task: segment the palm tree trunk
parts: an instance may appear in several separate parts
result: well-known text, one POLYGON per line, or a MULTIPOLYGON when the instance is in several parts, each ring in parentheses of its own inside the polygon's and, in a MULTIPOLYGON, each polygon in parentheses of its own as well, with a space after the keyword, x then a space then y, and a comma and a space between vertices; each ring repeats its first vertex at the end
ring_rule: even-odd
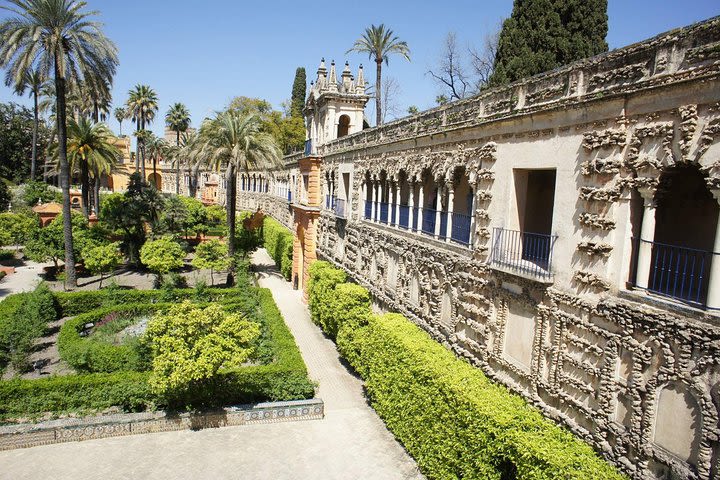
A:
POLYGON ((101 175, 99 172, 95 172, 94 200, 94 211, 96 216, 99 216, 100 210, 100 195, 101 179, 101 175))
POLYGON ((189 180, 190 186, 189 190, 191 199, 196 197, 198 187, 197 182, 198 175, 199 163, 196 163, 192 168, 190 174, 190 178, 189 180))
POLYGON ((376 127, 382 124, 381 96, 381 72, 382 58, 378 58, 380 59, 376 59, 376 84, 375 88, 376 90, 375 94, 376 98, 376 127))
MULTIPOLYGON (((181 172, 180 163, 180 158, 176 156, 176 195, 180 195, 180 176, 181 172)), ((180 131, 176 129, 176 147, 179 147, 179 135, 180 131)))
POLYGON ((119 131, 120 129, 119 134, 121 138, 122 136, 122 120, 119 120, 119 131))
POLYGON ((83 214, 87 219, 89 216, 90 207, 89 178, 89 171, 88 167, 87 160, 84 159, 81 164, 81 188, 82 210, 83 214))
POLYGON ((229 163, 227 170, 226 180, 227 182, 227 202, 226 206, 228 229, 228 253, 230 260, 228 271, 228 287, 233 284, 234 271, 235 239, 236 223, 235 225, 236 214, 235 210, 236 196, 236 182, 235 169, 233 164, 229 163))
MULTIPOLYGON (((142 154, 141 167, 142 175, 144 183, 145 182, 147 182, 145 165, 145 143, 144 136, 141 139, 140 143, 141 147, 140 150, 142 154)), ((145 120, 141 118, 141 130, 144 135, 145 126, 145 120)))
POLYGON ((37 158, 38 127, 39 120, 38 93, 36 89, 33 90, 34 108, 34 118, 32 140, 31 170, 30 173, 31 181, 35 181, 37 158))
MULTIPOLYGON (((136 138, 136 154, 135 159, 136 173, 140 173, 140 144, 141 140, 139 135, 137 135, 136 138)), ((136 121, 136 132, 140 132, 140 120, 139 117, 136 121)))
POLYGON ((67 158, 67 136, 66 113, 65 80, 61 75, 56 60, 55 65, 56 109, 56 118, 58 134, 59 153, 60 175, 59 179, 62 191, 63 215, 63 230, 65 245, 65 265, 66 281, 69 288, 75 288, 77 284, 73 246, 70 193, 70 183, 69 166, 67 158))

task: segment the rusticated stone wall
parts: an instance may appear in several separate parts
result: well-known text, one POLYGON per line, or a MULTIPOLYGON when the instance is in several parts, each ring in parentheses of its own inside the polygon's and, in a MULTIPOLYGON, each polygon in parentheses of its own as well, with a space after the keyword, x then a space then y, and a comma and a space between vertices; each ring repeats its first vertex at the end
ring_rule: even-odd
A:
MULTIPOLYGON (((449 348, 525 398, 598 449, 634 479, 720 479, 720 317, 717 311, 704 311, 636 289, 633 243, 661 185, 662 174, 679 165, 690 165, 704 175, 708 191, 720 198, 720 19, 716 18, 480 95, 317 146, 322 162, 321 181, 352 171, 347 219, 321 207, 316 224, 317 255, 347 270, 353 279, 371 290, 378 308, 402 312, 449 348), (393 185, 430 184, 444 188, 456 182, 459 171, 468 182, 474 198, 472 243, 469 247, 364 219, 364 180, 393 185), (493 264, 493 228, 519 229, 517 174, 519 170, 552 169, 556 176, 552 226, 554 241, 552 277, 538 280, 493 264)), ((273 195, 238 193, 238 209, 261 208, 289 227, 293 224, 286 200, 273 195)), ((296 157, 288 160, 287 175, 298 175, 296 157)))

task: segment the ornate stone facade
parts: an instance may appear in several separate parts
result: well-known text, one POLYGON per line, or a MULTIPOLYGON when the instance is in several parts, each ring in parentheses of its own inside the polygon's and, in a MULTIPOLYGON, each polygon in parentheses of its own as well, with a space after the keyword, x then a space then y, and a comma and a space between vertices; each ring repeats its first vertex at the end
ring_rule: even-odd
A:
MULTIPOLYGON (((319 179, 323 194, 313 232, 318 255, 345 269, 355 281, 371 290, 378 308, 401 312, 428 331, 433 337, 582 437, 633 478, 720 479, 720 315, 720 229, 718 220, 720 189, 720 58, 715 54, 720 37, 720 18, 695 25, 423 113, 313 146, 322 161, 319 179), (702 257, 702 274, 661 265, 660 254, 667 251, 686 260, 702 257), (676 276, 675 286, 656 281, 664 270, 676 276), (696 189, 699 197, 677 195, 684 189, 696 189), (689 291, 684 280, 698 282, 689 291)), ((261 208, 290 227, 289 199, 271 186, 271 192, 238 194, 238 209, 261 208)), ((289 158, 284 176, 300 196, 298 156, 289 158)))

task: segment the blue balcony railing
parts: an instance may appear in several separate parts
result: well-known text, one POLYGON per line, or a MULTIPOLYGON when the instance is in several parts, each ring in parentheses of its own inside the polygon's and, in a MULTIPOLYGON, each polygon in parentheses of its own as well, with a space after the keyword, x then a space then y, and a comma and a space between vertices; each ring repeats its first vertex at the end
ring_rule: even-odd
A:
POLYGON ((651 244, 651 263, 648 281, 648 291, 697 306, 704 307, 706 303, 709 285, 710 266, 712 261, 720 261, 720 254, 702 250, 683 247, 657 242, 652 242, 641 240, 641 242, 651 244))
POLYGON ((346 203, 345 199, 335 198, 334 207, 333 205, 333 210, 336 216, 342 218, 346 218, 346 203))
POLYGON ((400 205, 399 210, 399 227, 402 228, 407 229, 409 225, 409 214, 410 210, 408 205, 400 205))
POLYGON ((438 238, 442 239, 446 239, 447 230, 448 216, 447 212, 441 211, 440 214, 440 228, 438 236, 438 238))
POLYGON ((519 274, 541 279, 552 279, 552 260, 554 244, 558 236, 518 231, 499 228, 494 228, 492 249, 490 259, 491 264, 508 269, 519 274))
POLYGON ((379 220, 382 224, 383 223, 387 224, 389 219, 388 217, 389 209, 389 204, 386 202, 379 202, 380 213, 379 220))
POLYGON ((372 202, 367 200, 365 202, 364 217, 365 219, 370 220, 371 220, 372 208, 372 202))
POLYGON ((436 219, 436 210, 428 208, 423 208, 423 219, 421 229, 422 233, 430 235, 434 235, 435 231, 436 219))
POLYGON ((292 202, 292 192, 293 191, 289 190, 287 192, 287 200, 288 202, 292 202))
POLYGON ((469 245, 470 241, 471 225, 471 216, 458 213, 452 213, 452 226, 451 239, 456 242, 460 243, 464 245, 469 245))

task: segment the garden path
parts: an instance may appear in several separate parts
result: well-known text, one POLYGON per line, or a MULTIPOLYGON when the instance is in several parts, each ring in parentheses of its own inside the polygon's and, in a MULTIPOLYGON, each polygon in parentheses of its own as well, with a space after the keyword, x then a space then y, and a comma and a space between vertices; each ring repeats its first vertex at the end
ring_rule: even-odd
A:
POLYGON ((21 265, 16 267, 15 273, 8 275, 0 281, 0 300, 11 294, 16 293, 33 290, 41 280, 40 274, 43 272, 43 267, 50 265, 52 263, 37 263, 32 261, 26 260, 21 265))
POLYGON ((253 254, 253 263, 258 271, 259 284, 270 289, 305 359, 311 378, 319 383, 318 396, 324 400, 326 417, 322 420, 253 425, 240 427, 159 433, 44 446, 0 452, 0 479, 24 479, 51 478, 61 480, 139 478, 168 479, 322 479, 423 479, 415 463, 387 430, 377 415, 367 404, 363 395, 362 381, 351 374, 342 366, 333 343, 314 326, 298 291, 294 291, 280 275, 264 249, 253 254))

